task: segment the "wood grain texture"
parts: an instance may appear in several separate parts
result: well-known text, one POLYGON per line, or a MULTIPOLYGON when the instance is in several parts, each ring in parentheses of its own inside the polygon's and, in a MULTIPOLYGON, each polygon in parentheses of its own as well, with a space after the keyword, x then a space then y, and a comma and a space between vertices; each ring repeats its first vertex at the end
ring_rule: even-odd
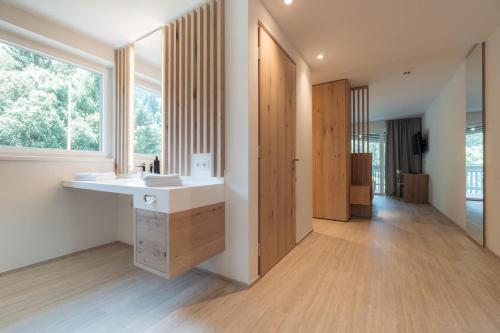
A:
POLYGON ((132 248, 121 243, 82 253, 0 277, 0 329, 4 332, 283 332, 298 332, 451 333, 500 332, 500 283, 500 259, 478 246, 447 218, 428 205, 413 205, 376 195, 374 219, 354 219, 349 223, 313 220, 314 231, 252 288, 244 290, 218 278, 193 270, 173 280, 166 280, 132 266, 132 248))
POLYGON ((350 197, 351 211, 352 216, 365 217, 371 217, 373 192, 372 169, 372 153, 353 153, 351 156, 351 193, 350 197))
POLYGON ((313 86, 313 150, 314 154, 313 163, 313 213, 314 217, 333 220, 348 221, 351 215, 350 211, 349 196, 351 178, 350 155, 351 147, 350 123, 351 115, 350 110, 351 92, 349 83, 346 79, 313 86))
POLYGON ((293 62, 267 32, 263 27, 259 27, 259 48, 260 52, 259 69, 259 214, 259 239, 260 245, 259 272, 262 276, 295 246, 295 129, 296 103, 296 68, 293 62))
POLYGON ((372 153, 355 153, 351 155, 351 185, 372 185, 372 153))
POLYGON ((404 185, 403 194, 403 198, 405 202, 414 203, 418 203, 423 204, 428 203, 428 193, 429 175, 425 174, 403 174, 404 185))
POLYGON ((372 189, 371 185, 351 185, 350 190, 350 204, 353 205, 366 205, 371 207, 372 197, 372 189))
POLYGON ((169 215, 168 221, 169 249, 169 277, 175 277, 194 267, 209 258, 225 250, 225 224, 224 203, 220 203, 212 205, 193 209, 176 213, 169 215))
POLYGON ((163 30, 163 103, 165 112, 164 165, 164 173, 177 173, 183 175, 190 175, 191 154, 196 153, 212 153, 212 175, 222 177, 224 173, 224 65, 224 0, 212 0, 200 7, 168 24, 163 30))
POLYGON ((174 278, 204 261, 225 250, 225 225, 224 202, 170 214, 161 213, 138 209, 135 209, 135 231, 134 235, 135 251, 135 264, 139 267, 168 279, 174 278))

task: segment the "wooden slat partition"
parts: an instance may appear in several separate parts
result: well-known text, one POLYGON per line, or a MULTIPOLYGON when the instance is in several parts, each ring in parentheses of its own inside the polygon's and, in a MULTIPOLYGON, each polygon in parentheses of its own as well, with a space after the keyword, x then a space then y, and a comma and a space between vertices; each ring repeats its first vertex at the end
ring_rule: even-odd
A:
POLYGON ((369 90, 368 86, 363 86, 361 87, 356 87, 351 89, 351 126, 352 148, 351 153, 369 153, 369 90))
POLYGON ((224 176, 224 34, 224 0, 210 0, 209 2, 170 23, 163 28, 163 99, 163 105, 165 126, 164 143, 164 173, 190 174, 191 157, 193 153, 212 154, 212 175, 219 177, 224 176))

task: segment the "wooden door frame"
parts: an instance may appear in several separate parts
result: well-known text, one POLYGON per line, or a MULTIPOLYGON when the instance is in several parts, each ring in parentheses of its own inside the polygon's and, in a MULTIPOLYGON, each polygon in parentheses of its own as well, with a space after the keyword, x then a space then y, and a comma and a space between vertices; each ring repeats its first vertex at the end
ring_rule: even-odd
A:
MULTIPOLYGON (((296 68, 296 64, 294 60, 290 55, 282 46, 262 21, 258 20, 257 34, 258 50, 258 80, 257 84, 258 96, 258 273, 259 277, 264 276, 261 272, 261 195, 261 190, 260 181, 261 177, 260 158, 260 147, 261 129, 260 125, 261 115, 261 100, 260 87, 261 83, 260 70, 260 47, 261 37, 260 33, 261 29, 269 36, 285 55, 293 64, 296 68)), ((297 208, 296 199, 296 168, 294 168, 294 188, 292 202, 294 212, 294 220, 293 223, 296 234, 296 206, 297 208)), ((297 136, 296 131, 296 119, 295 122, 295 128, 293 132, 294 140, 293 152, 296 157, 296 140, 297 136)), ((297 107, 295 107, 294 117, 296 118, 296 113, 297 107)), ((295 244, 297 243, 296 239, 296 235, 294 235, 295 239, 295 244)), ((295 99, 297 93, 295 91, 295 99)), ((295 78, 295 85, 296 83, 296 76, 295 78)))

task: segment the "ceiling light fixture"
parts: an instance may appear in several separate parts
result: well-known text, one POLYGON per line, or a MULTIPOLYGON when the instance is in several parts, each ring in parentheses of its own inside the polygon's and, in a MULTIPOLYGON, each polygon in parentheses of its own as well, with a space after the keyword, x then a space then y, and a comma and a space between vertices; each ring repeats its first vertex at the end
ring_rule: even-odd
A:
POLYGON ((317 59, 320 60, 322 60, 324 58, 324 54, 322 53, 318 55, 317 54, 317 59))
POLYGON ((293 0, 284 0, 284 3, 287 5, 289 5, 293 3, 293 0))

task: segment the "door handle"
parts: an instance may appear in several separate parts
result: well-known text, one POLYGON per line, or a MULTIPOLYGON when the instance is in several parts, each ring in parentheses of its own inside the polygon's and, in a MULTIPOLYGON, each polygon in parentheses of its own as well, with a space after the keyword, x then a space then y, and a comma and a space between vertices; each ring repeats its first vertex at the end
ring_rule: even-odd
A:
POLYGON ((295 158, 291 160, 293 161, 291 162, 298 162, 301 160, 297 158, 295 158))

